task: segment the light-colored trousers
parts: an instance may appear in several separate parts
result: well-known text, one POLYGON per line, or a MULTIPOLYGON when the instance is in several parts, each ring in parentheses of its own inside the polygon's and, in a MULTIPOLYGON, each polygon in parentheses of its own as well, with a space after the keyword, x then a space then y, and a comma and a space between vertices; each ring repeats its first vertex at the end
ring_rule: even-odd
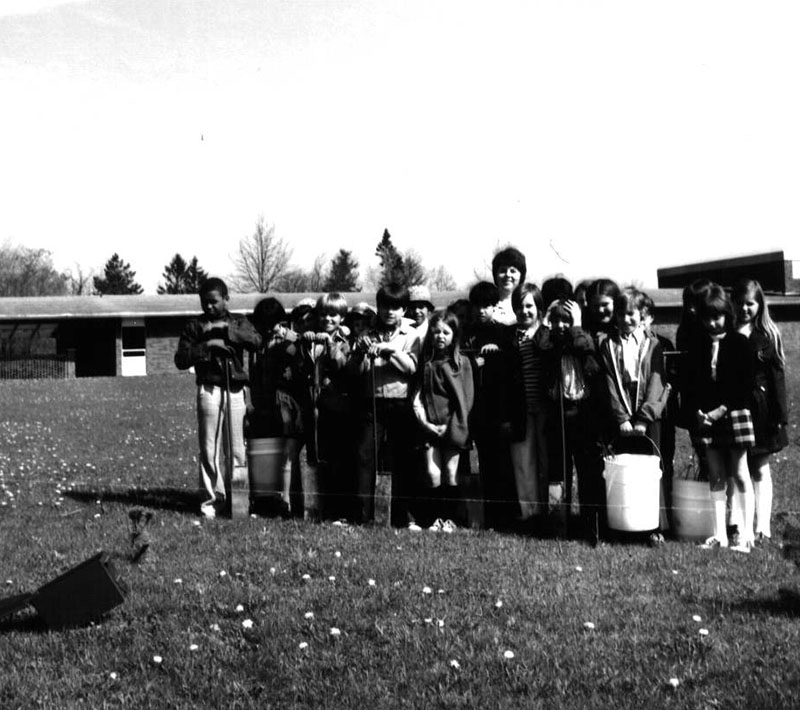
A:
MULTIPOLYGON (((224 388, 213 385, 199 385, 197 392, 197 406, 199 449, 199 468, 200 488, 205 498, 204 504, 211 503, 218 499, 224 499, 226 494, 225 479, 228 428, 225 420, 226 408, 224 388)), ((234 466, 246 466, 246 455, 244 437, 244 418, 246 410, 244 391, 231 393, 231 414, 234 466)))

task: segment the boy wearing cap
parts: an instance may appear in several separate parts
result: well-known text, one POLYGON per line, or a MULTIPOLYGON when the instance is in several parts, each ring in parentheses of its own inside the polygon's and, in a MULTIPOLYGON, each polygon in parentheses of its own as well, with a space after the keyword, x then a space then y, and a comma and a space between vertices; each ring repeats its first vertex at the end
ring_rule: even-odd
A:
POLYGON ((429 318, 434 309, 429 289, 423 285, 409 287, 409 305, 406 311, 406 317, 412 320, 412 325, 416 330, 421 343, 423 342, 427 333, 429 318))

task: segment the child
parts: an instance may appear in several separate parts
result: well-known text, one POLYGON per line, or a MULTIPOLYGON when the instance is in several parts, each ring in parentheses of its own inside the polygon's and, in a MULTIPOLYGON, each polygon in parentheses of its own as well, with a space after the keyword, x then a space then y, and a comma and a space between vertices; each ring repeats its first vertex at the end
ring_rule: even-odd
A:
POLYGON ((420 343, 424 342, 427 333, 428 325, 428 320, 434 309, 429 289, 423 285, 409 287, 409 306, 406 312, 406 316, 411 319, 413 327, 416 328, 420 343))
POLYGON ((754 380, 749 402, 755 433, 755 446, 748 451, 748 466, 754 489, 756 526, 755 531, 755 543, 760 544, 771 537, 770 519, 772 504, 772 481, 769 460, 769 455, 781 450, 789 443, 786 430, 788 412, 785 379, 785 358, 780 331, 770 317, 763 291, 758 281, 743 278, 734 285, 731 295, 736 312, 738 332, 747 337, 752 351, 754 370, 754 380))
POLYGON ((588 305, 585 319, 587 331, 591 334, 595 347, 598 351, 603 339, 613 332, 615 326, 614 313, 614 300, 620 293, 619 287, 612 279, 601 278, 592 282, 586 290, 586 301, 588 305))
POLYGON ((307 495, 315 493, 321 495, 322 501, 309 501, 306 507, 316 514, 335 519, 352 516, 349 499, 356 486, 350 479, 354 464, 352 453, 354 436, 351 401, 346 370, 350 352, 349 331, 342 323, 347 312, 347 302, 339 293, 333 292, 319 296, 315 306, 317 329, 303 332, 301 349, 309 394, 307 401, 308 410, 305 414, 307 437, 307 456, 310 473, 304 479, 307 483, 304 490, 307 495), (318 485, 314 491, 310 490, 315 480, 318 485))
POLYGON ((494 308, 494 320, 504 325, 512 325, 516 323, 516 318, 511 300, 512 293, 525 280, 527 269, 525 255, 514 247, 509 246, 497 252, 492 259, 492 273, 494 282, 497 287, 499 300, 494 308))
POLYGON ((472 305, 472 315, 470 329, 466 342, 472 362, 475 379, 475 401, 469 425, 477 447, 481 484, 483 489, 485 523, 488 528, 501 529, 509 527, 518 513, 515 484, 510 452, 510 441, 524 439, 525 403, 519 372, 515 367, 516 357, 509 329, 494 320, 499 297, 498 288, 491 282, 479 282, 469 291, 469 299, 472 305))
POLYGON ((573 296, 573 288, 571 283, 564 277, 559 275, 548 278, 542 283, 541 294, 543 303, 548 306, 557 300, 575 300, 573 296))
POLYGON ((375 315, 374 309, 365 302, 359 302, 349 310, 345 318, 345 325, 350 329, 350 335, 351 345, 359 338, 368 332, 372 326, 375 315))
POLYGON ((242 360, 244 350, 253 351, 261 345, 261 338, 245 317, 231 314, 228 310, 229 293, 225 282, 217 277, 205 279, 199 293, 203 316, 189 322, 180 337, 174 360, 178 369, 186 370, 194 366, 196 377, 200 483, 204 496, 200 506, 200 514, 207 518, 214 518, 226 499, 226 480, 220 464, 221 445, 228 439, 228 427, 225 421, 226 404, 230 404, 233 458, 229 465, 246 466, 246 459, 243 428, 246 408, 244 389, 248 381, 242 360), (229 382, 230 402, 225 402, 226 380, 229 382))
POLYGON ((427 444, 425 451, 428 494, 431 503, 433 523, 429 530, 450 533, 457 529, 455 521, 460 497, 457 475, 461 453, 469 448, 468 416, 474 402, 474 387, 472 369, 469 359, 460 353, 458 320, 455 315, 446 311, 439 311, 431 318, 427 335, 422 348, 422 362, 413 403, 414 412, 423 431, 427 444))
POLYGON ((540 328, 536 338, 545 360, 547 390, 553 402, 554 412, 548 425, 546 438, 551 481, 564 483, 564 503, 567 513, 571 512, 572 502, 573 463, 577 473, 579 501, 579 517, 583 528, 581 532, 596 541, 600 533, 601 519, 605 503, 605 491, 602 476, 602 465, 598 471, 595 459, 598 455, 594 448, 596 430, 591 421, 596 415, 590 404, 591 388, 598 383, 601 369, 595 355, 592 338, 580 328, 581 317, 580 308, 575 301, 555 301, 550 307, 545 317, 545 327, 540 328))
POLYGON ((251 419, 260 436, 285 438, 283 454, 280 495, 281 501, 280 513, 287 518, 292 512, 291 491, 293 463, 297 458, 304 427, 301 404, 302 396, 302 380, 297 363, 298 335, 287 326, 287 315, 281 303, 276 298, 266 297, 256 304, 252 318, 253 324, 262 337, 262 346, 255 354, 251 364, 252 396, 253 412, 251 419))
MULTIPOLYGON (((617 327, 615 332, 603 341, 600 352, 605 371, 610 414, 617 431, 617 436, 626 437, 636 434, 645 435, 658 446, 661 439, 661 421, 669 392, 664 383, 664 361, 662 348, 656 337, 647 329, 648 307, 648 296, 634 288, 627 288, 614 299, 614 310, 617 327)), ((658 546, 665 541, 659 529, 649 535, 650 546, 658 546)))
POLYGON ((703 330, 702 334, 691 342, 686 360, 687 379, 686 406, 696 414, 691 431, 696 446, 707 453, 709 480, 714 507, 714 535, 701 545, 705 549, 728 547, 729 542, 726 524, 726 503, 737 504, 743 525, 740 540, 731 547, 742 552, 749 552, 753 542, 754 500, 753 486, 747 466, 747 451, 755 442, 752 420, 748 408, 753 387, 753 357, 747 337, 736 331, 732 304, 721 286, 713 283, 698 305, 697 315, 703 330), (740 495, 726 501, 726 481, 730 476, 740 495))
POLYGON ((520 509, 520 525, 522 529, 529 528, 545 512, 549 493, 548 484, 549 478, 545 432, 548 412, 551 408, 546 392, 543 354, 535 338, 540 325, 544 309, 542 294, 535 284, 525 282, 513 293, 512 300, 517 317, 517 325, 514 339, 518 355, 518 362, 524 387, 526 411, 524 440, 512 442, 510 451, 520 509))
POLYGON ((374 519, 375 472, 381 453, 381 443, 385 438, 391 457, 392 489, 391 517, 393 525, 419 529, 412 517, 409 502, 415 484, 414 475, 412 443, 414 439, 415 423, 409 400, 411 382, 416 372, 420 349, 420 343, 416 331, 404 322, 403 315, 408 305, 408 289, 397 283, 390 283, 380 288, 376 296, 378 312, 372 330, 357 341, 351 361, 351 366, 360 379, 362 400, 357 428, 357 464, 359 507, 358 519, 364 524, 374 519))

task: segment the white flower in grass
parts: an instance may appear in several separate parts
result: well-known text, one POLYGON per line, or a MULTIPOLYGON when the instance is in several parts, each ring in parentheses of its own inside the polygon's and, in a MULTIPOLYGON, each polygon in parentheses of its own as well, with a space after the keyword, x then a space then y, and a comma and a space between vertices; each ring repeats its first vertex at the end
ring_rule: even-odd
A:
POLYGON ((432 594, 432 589, 428 586, 424 586, 422 590, 422 593, 425 594, 432 594))
POLYGON ((692 619, 694 620, 692 621, 698 622, 698 623, 702 621, 702 618, 698 615, 693 615, 692 619))
POLYGON ((328 579, 331 582, 335 582, 335 576, 329 576, 328 579))
POLYGON ((210 630, 214 632, 220 632, 221 630, 219 624, 215 623, 210 625, 210 630))
POLYGON ((303 641, 298 644, 298 648, 301 650, 306 650, 308 647, 308 643, 303 641))
POLYGON ((245 629, 250 629, 253 627, 254 623, 251 619, 246 619, 242 621, 242 627, 245 629))
POLYGON ((109 675, 109 679, 113 681, 117 680, 118 676, 116 672, 111 672, 109 675))
POLYGON ((196 644, 192 644, 189 646, 189 650, 192 652, 194 652, 198 650, 199 648, 200 647, 196 644))
POLYGON ((673 689, 677 689, 679 687, 680 683, 679 679, 674 677, 669 679, 668 683, 673 689))
POLYGON ((595 625, 592 621, 588 621, 583 624, 585 629, 589 630, 593 630, 595 629, 595 625))
POLYGON ((221 570, 219 573, 219 577, 222 578, 226 577, 227 576, 227 572, 225 570, 221 570))
POLYGON ((453 669, 459 670, 461 667, 459 661, 455 659, 451 659, 449 663, 450 667, 455 668, 453 669))
POLYGON ((179 585, 183 583, 183 581, 181 578, 177 578, 175 579, 174 580, 174 584, 179 585))
POLYGON ((445 623, 443 619, 437 619, 436 624, 438 628, 443 628, 445 623))
POLYGON ((672 570, 672 574, 675 575, 679 574, 678 573, 678 570, 672 570))
POLYGON ((308 573, 302 575, 302 580, 306 581, 310 581, 311 579, 311 578, 310 574, 306 574, 308 573))
POLYGON ((341 558, 341 552, 337 550, 337 551, 334 552, 334 557, 337 558, 341 558))
POLYGON ((314 613, 310 611, 309 611, 304 614, 304 618, 307 619, 313 619, 314 617, 314 613))
POLYGON ((433 618, 428 617, 430 618, 425 618, 423 619, 424 623, 428 624, 432 624, 433 620, 433 618))
POLYGON ((495 608, 499 609, 503 607, 503 601, 499 599, 494 603, 495 608))
POLYGON ((191 522, 193 526, 199 527, 201 526, 201 522, 199 520, 195 520, 191 522))
POLYGON ((702 636, 707 636, 709 633, 708 629, 702 628, 699 630, 699 634, 702 636))
POLYGON ((13 580, 11 579, 7 579, 5 583, 10 586, 11 585, 13 585, 13 580))
POLYGON ((341 630, 336 627, 331 627, 329 632, 331 636, 336 637, 340 636, 341 634, 341 630))
POLYGON ((376 580, 371 578, 367 581, 368 586, 375 587, 376 585, 376 580))
POLYGON ((160 655, 154 655, 152 659, 153 663, 157 664, 157 665, 162 663, 163 659, 160 655))
POLYGON ((437 594, 441 594, 439 595, 445 594, 445 590, 440 588, 440 589, 437 590, 437 594))
POLYGON ((503 656, 506 660, 510 660, 514 658, 515 656, 514 652, 510 650, 506 650, 505 652, 504 650, 503 656))
POLYGON ((575 571, 580 572, 584 571, 583 570, 582 566, 576 566, 575 569, 575 571))
POLYGON ((275 567, 271 567, 269 571, 271 575, 275 575, 277 570, 276 569, 275 567))
POLYGON ((244 612, 244 608, 242 604, 238 604, 235 608, 235 612, 240 613, 244 612))
MULTIPOLYGON (((100 513, 96 513, 94 516, 95 519, 99 519, 101 516, 101 514, 100 513)), ((39 505, 42 505, 40 502, 39 505)))

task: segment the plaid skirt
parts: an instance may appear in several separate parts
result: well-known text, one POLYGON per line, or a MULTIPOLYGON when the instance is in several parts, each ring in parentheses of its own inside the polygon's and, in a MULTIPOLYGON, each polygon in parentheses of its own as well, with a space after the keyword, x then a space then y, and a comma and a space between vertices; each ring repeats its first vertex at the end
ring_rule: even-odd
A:
POLYGON ((738 410, 730 410, 726 415, 716 422, 709 428, 701 430, 697 438, 697 444, 704 447, 749 449, 755 446, 755 432, 752 417, 749 409, 742 409, 738 410))

